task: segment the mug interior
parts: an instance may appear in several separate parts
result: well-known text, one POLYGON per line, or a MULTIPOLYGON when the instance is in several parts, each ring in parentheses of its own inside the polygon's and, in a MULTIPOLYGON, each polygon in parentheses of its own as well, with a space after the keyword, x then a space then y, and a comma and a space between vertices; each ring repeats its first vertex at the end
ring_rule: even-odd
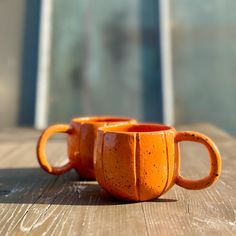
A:
POLYGON ((173 130, 174 128, 170 126, 159 124, 126 124, 128 125, 110 126, 101 128, 98 130, 101 130, 105 132, 123 133, 135 133, 152 132, 159 132, 164 131, 173 130))
POLYGON ((125 117, 82 117, 80 118, 75 118, 71 121, 75 122, 79 122, 94 123, 111 123, 115 122, 113 123, 120 122, 128 122, 133 120, 134 122, 134 119, 125 117))

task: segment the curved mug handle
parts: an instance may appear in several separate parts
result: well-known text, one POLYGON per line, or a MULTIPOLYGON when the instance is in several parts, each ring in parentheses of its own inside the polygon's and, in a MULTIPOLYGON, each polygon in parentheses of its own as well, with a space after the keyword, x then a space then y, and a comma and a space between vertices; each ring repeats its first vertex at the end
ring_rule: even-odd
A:
POLYGON ((220 174, 221 170, 221 163, 220 154, 218 149, 212 140, 206 136, 200 133, 193 131, 181 131, 176 133, 175 140, 176 143, 184 141, 190 141, 200 143, 204 145, 207 149, 210 157, 210 170, 208 176, 198 180, 191 180, 183 177, 179 174, 176 180, 176 184, 184 188, 188 189, 197 190, 207 188, 217 180, 220 174))
POLYGON ((70 161, 66 164, 60 167, 55 167, 51 166, 47 160, 46 154, 45 151, 46 144, 49 138, 56 133, 65 133, 69 134, 71 130, 70 126, 66 124, 58 124, 50 126, 44 130, 40 137, 38 141, 37 148, 37 155, 38 161, 41 167, 47 172, 51 174, 58 175, 62 174, 68 171, 72 168, 73 168, 73 164, 70 161))

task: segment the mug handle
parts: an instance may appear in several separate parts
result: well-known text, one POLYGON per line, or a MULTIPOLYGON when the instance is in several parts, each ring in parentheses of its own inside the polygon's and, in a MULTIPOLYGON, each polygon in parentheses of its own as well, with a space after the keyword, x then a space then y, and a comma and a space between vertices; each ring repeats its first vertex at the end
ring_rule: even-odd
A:
POLYGON ((220 174, 221 170, 221 160, 219 151, 214 142, 208 137, 200 133, 193 131, 181 131, 176 133, 175 139, 175 143, 178 143, 184 141, 190 141, 200 143, 204 145, 207 149, 210 157, 210 170, 208 176, 198 180, 192 180, 182 177, 179 173, 176 179, 176 184, 184 188, 188 189, 197 190, 207 188, 217 180, 220 174))
POLYGON ((58 175, 62 174, 71 169, 72 167, 73 169, 73 165, 70 161, 66 164, 60 167, 55 167, 51 166, 47 160, 46 154, 45 151, 46 143, 49 138, 56 133, 65 133, 69 134, 71 130, 70 126, 66 124, 58 124, 50 126, 44 130, 40 137, 38 141, 37 148, 37 155, 38 161, 41 167, 47 172, 51 174, 58 175))

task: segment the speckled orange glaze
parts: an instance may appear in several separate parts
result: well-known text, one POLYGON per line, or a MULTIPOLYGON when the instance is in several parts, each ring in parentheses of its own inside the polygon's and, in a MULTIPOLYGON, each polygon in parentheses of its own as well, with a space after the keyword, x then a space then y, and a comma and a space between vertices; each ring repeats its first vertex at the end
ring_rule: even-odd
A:
POLYGON ((94 163, 96 178, 100 185, 108 192, 117 198, 134 201, 141 201, 153 199, 159 197, 175 184, 188 189, 202 189, 208 187, 219 177, 221 168, 221 163, 219 151, 213 142, 207 137, 202 134, 192 131, 177 132, 173 127, 156 124, 132 124, 128 125, 99 128, 94 151, 94 163), (197 180, 189 180, 182 177, 179 172, 179 147, 178 143, 182 141, 190 141, 202 143, 209 151, 211 166, 209 175, 203 179, 197 180))
POLYGON ((136 120, 128 118, 120 117, 85 117, 83 118, 77 118, 73 119, 69 125, 65 124, 58 124, 50 126, 44 130, 38 141, 37 150, 37 156, 39 163, 43 169, 47 172, 51 174, 58 175, 63 173, 71 169, 71 168, 75 168, 80 175, 81 176, 87 179, 95 179, 94 169, 93 164, 93 154, 94 144, 97 134, 97 130, 98 128, 107 126, 112 124, 116 125, 132 123, 136 123, 136 120), (54 167, 49 164, 46 157, 45 151, 45 147, 48 139, 57 132, 66 133, 68 134, 68 155, 69 159, 68 163, 61 167, 54 167))

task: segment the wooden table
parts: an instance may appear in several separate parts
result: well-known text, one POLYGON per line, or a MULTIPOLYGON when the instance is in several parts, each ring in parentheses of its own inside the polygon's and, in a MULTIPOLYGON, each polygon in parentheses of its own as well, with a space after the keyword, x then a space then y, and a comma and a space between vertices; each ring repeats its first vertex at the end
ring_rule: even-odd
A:
MULTIPOLYGON (((112 199, 98 185, 96 181, 84 181, 73 171, 58 177, 50 175, 41 170, 36 162, 35 147, 39 132, 31 129, 9 129, 0 131, 0 235, 19 235, 23 234, 44 235, 128 235, 232 235, 236 235, 236 139, 219 129, 209 124, 197 124, 179 127, 178 130, 197 130, 210 136, 216 143, 221 151, 223 171, 219 181, 208 189, 197 191, 186 190, 176 186, 160 198, 149 202, 128 203, 112 199)), ((186 177, 198 178, 207 174, 209 166, 207 152, 201 145, 188 142, 181 146, 182 162, 181 171, 186 177)), ((60 137, 52 140, 48 145, 47 151, 52 163, 59 165, 66 155, 65 139, 60 137)))

